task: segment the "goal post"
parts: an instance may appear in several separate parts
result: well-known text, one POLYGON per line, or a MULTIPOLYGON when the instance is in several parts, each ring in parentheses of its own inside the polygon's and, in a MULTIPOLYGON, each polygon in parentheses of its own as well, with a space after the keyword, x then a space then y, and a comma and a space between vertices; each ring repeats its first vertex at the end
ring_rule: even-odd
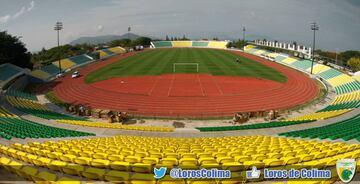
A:
POLYGON ((190 66, 197 69, 196 70, 197 74, 199 71, 199 63, 173 63, 173 73, 177 72, 176 71, 176 67, 179 66, 177 67, 183 66, 187 67, 190 66))

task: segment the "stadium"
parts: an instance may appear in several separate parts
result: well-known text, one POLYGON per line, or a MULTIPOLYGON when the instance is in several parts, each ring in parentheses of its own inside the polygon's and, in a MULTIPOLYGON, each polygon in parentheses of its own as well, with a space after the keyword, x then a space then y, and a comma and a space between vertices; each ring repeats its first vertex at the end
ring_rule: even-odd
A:
MULTIPOLYGON (((209 39, 187 39, 153 39, 146 44, 108 46, 102 45, 84 53, 61 57, 54 54, 55 60, 31 69, 7 62, 0 65, 0 162, 1 182, 13 183, 22 182, 49 183, 90 183, 94 182, 125 183, 296 183, 322 184, 348 182, 358 182, 360 169, 360 74, 335 63, 330 63, 315 54, 313 48, 287 42, 270 41, 263 39, 246 40, 244 35, 241 47, 236 47, 231 40, 209 39), (341 162, 345 162, 351 166, 341 167, 341 162)), ((54 30, 59 32, 61 27, 58 21, 54 30)))

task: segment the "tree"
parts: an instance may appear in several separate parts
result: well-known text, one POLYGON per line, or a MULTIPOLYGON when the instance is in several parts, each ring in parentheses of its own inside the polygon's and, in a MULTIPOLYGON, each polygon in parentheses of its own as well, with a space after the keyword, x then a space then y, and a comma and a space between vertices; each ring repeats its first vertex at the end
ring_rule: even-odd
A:
POLYGON ((359 71, 360 71, 360 58, 358 58, 352 57, 354 58, 350 58, 347 62, 347 65, 351 67, 354 72, 359 71))
POLYGON ((168 35, 166 35, 166 39, 164 40, 169 41, 171 40, 169 38, 168 35))
POLYGON ((146 46, 150 45, 151 40, 152 42, 151 38, 145 37, 141 37, 137 38, 137 39, 133 41, 132 45, 135 46, 139 45, 146 46))
POLYGON ((17 37, 13 36, 9 34, 5 31, 1 32, 0 33, 0 64, 9 63, 10 63, 23 68, 28 68, 32 69, 32 64, 30 61, 31 54, 30 53, 25 46, 25 44, 17 37))

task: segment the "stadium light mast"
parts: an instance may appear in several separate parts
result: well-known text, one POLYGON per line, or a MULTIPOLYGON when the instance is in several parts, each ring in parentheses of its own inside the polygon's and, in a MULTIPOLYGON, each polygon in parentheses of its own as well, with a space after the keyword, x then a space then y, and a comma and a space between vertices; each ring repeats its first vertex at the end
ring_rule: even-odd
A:
POLYGON ((313 32, 313 42, 312 57, 311 72, 312 75, 313 73, 314 58, 315 56, 315 35, 317 34, 315 34, 318 29, 319 31, 319 27, 317 23, 316 22, 312 22, 314 23, 311 23, 311 29, 313 32))
POLYGON ((242 32, 243 30, 243 37, 244 45, 243 50, 245 50, 245 43, 246 43, 245 39, 245 35, 246 29, 244 25, 242 32))
MULTIPOLYGON (((63 23, 61 22, 56 22, 54 29, 56 32, 57 30, 57 46, 58 48, 60 44, 59 41, 59 31, 63 29, 63 23)), ((59 54, 58 59, 59 69, 59 73, 63 72, 62 71, 61 68, 61 58, 59 54)))

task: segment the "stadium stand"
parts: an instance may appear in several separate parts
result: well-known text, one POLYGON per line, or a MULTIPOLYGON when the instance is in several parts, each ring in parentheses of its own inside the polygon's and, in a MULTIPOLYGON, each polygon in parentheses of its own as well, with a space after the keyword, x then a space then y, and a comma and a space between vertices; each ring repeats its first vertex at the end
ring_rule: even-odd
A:
POLYGON ((208 42, 206 41, 192 41, 192 47, 207 47, 208 46, 208 42))
POLYGON ((68 60, 70 60, 78 65, 80 65, 91 61, 91 58, 88 56, 84 54, 85 55, 80 55, 68 58, 70 59, 68 60))
POLYGON ((44 138, 67 137, 71 137, 86 136, 95 135, 95 134, 70 130, 59 128, 53 127, 22 119, 15 117, 1 117, 0 115, 0 135, 1 137, 9 140, 13 137, 24 139, 27 138, 44 138))
POLYGON ((156 48, 175 47, 204 47, 209 48, 226 49, 228 42, 226 41, 156 41, 151 44, 156 48))
POLYGON ((353 77, 355 79, 360 82, 360 75, 357 75, 353 77))
POLYGON ((47 119, 55 119, 53 120, 62 119, 79 120, 83 120, 82 118, 74 117, 67 115, 58 113, 50 110, 45 106, 39 103, 37 100, 36 96, 26 93, 15 90, 7 90, 5 94, 6 96, 7 101, 13 106, 19 110, 26 113, 42 118, 47 119))
MULTIPOLYGON (((61 66, 62 70, 64 70, 74 68, 87 63, 91 62, 95 60, 92 56, 92 53, 88 54, 85 54, 72 57, 64 59, 61 60, 61 66)), ((33 70, 30 74, 35 77, 43 80, 47 80, 52 78, 57 74, 59 73, 59 61, 55 61, 51 64, 43 67, 39 69, 33 70)), ((100 55, 100 58, 104 58, 117 54, 125 53, 127 51, 126 50, 120 47, 112 47, 114 48, 103 49, 98 51, 100 55)))
POLYGON ((172 47, 172 42, 170 41, 155 41, 157 42, 152 42, 152 43, 156 49, 157 48, 170 47, 172 47))
MULTIPOLYGON (((340 96, 339 99, 343 98, 346 99, 347 97, 355 99, 357 94, 360 89, 360 82, 345 74, 335 69, 329 67, 322 64, 316 63, 313 69, 313 73, 320 77, 333 87, 335 88, 335 91, 338 96, 345 94, 344 96, 340 96)), ((331 105, 315 113, 313 113, 299 117, 292 118, 286 120, 314 120, 325 119, 337 116, 352 110, 353 109, 359 107, 359 102, 357 101, 352 102, 344 100, 345 101, 335 99, 335 101, 331 103, 331 105)), ((281 54, 276 53, 274 54, 270 53, 266 55, 269 57, 275 57, 275 61, 284 64, 302 71, 306 73, 311 70, 311 61, 307 60, 301 60, 281 54)), ((246 46, 245 51, 252 54, 259 55, 259 49, 254 46, 246 46)))
POLYGON ((115 53, 111 51, 112 50, 106 49, 102 49, 103 52, 107 53, 107 55, 113 55, 115 53))
POLYGON ((126 51, 124 48, 120 47, 111 47, 113 48, 108 48, 108 50, 116 54, 125 53, 126 51))
MULTIPOLYGON (((61 62, 61 68, 63 69, 67 69, 73 67, 75 64, 76 66, 76 64, 68 59, 63 59, 59 61, 61 62)), ((53 66, 54 65, 59 68, 59 63, 57 62, 53 62, 53 66)))
POLYGON ((226 48, 226 47, 228 43, 229 42, 223 41, 209 41, 208 47, 211 48, 227 49, 226 48))
POLYGON ((192 45, 192 41, 172 41, 172 47, 191 47, 192 45))
POLYGON ((101 122, 84 121, 76 120, 67 120, 63 119, 65 120, 57 120, 57 122, 75 125, 85 126, 92 127, 104 128, 121 129, 129 130, 148 131, 166 132, 170 132, 174 131, 174 128, 168 127, 170 128, 165 127, 143 126, 132 126, 116 124, 113 124, 101 122))
MULTIPOLYGON (((258 169, 266 168, 309 167, 324 168, 333 167, 338 159, 345 158, 358 158, 360 153, 358 144, 335 143, 311 140, 306 140, 261 136, 246 136, 211 138, 164 138, 129 136, 117 136, 111 137, 69 140, 37 142, 31 142, 27 144, 14 143, 9 146, 0 146, 1 155, 0 162, 5 169, 31 181, 43 180, 48 181, 56 181, 77 177, 74 181, 85 180, 126 181, 138 181, 144 183, 156 183, 152 172, 154 167, 165 166, 169 169, 175 167, 186 169, 213 168, 228 169, 234 173, 248 169, 255 165, 258 169)), ((231 178, 222 180, 223 182, 235 180, 231 178)), ((244 174, 235 179, 244 178, 244 174)))
POLYGON ((21 70, 20 68, 15 66, 16 65, 8 64, 3 64, 1 65, 0 66, 0 83, 4 81, 6 81, 16 75, 22 72, 22 68, 21 70))
POLYGON ((272 128, 286 126, 313 122, 313 120, 301 120, 297 121, 277 121, 265 123, 259 123, 246 125, 236 126, 229 126, 205 127, 201 127, 195 128, 203 132, 208 131, 225 131, 242 130, 253 129, 272 128))
POLYGON ((21 111, 41 118, 51 120, 55 120, 60 123, 70 124, 91 127, 107 128, 116 129, 132 130, 145 131, 170 132, 174 131, 174 128, 146 126, 132 126, 99 122, 86 121, 85 118, 77 117, 70 116, 65 114, 62 114, 52 111, 42 104, 39 103, 36 96, 30 94, 15 90, 9 90, 4 94, 6 94, 6 98, 9 103, 16 108, 21 111))
POLYGON ((353 139, 360 141, 360 128, 358 124, 360 120, 360 115, 355 116, 355 117, 332 124, 325 126, 324 126, 313 128, 297 131, 293 131, 279 134, 280 136, 293 137, 309 138, 314 139, 314 138, 325 139, 332 139, 330 140, 342 139, 346 141, 353 139))
POLYGON ((47 73, 40 69, 36 69, 38 70, 33 70, 31 73, 31 75, 35 77, 40 79, 45 80, 51 77, 52 76, 48 73, 47 73))

